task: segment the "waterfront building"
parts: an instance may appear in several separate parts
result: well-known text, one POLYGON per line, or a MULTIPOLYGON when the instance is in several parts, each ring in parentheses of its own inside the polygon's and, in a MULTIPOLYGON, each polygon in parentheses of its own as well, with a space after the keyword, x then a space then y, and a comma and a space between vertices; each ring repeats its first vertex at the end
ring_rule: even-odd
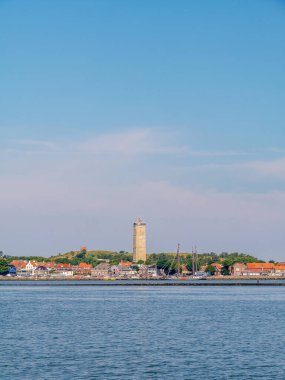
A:
POLYGON ((49 270, 46 266, 40 265, 41 266, 37 266, 34 270, 34 275, 37 277, 47 277, 49 274, 49 270))
POLYGON ((222 269, 222 265, 219 263, 211 263, 210 265, 214 267, 215 269, 214 275, 216 276, 220 276, 221 274, 222 269))
POLYGON ((32 264, 30 260, 27 264, 25 269, 27 272, 28 273, 31 275, 34 275, 34 272, 36 268, 36 264, 35 266, 33 262, 32 264))
POLYGON ((280 264, 275 265, 275 274, 276 276, 280 276, 284 277, 285 275, 285 264, 283 263, 284 264, 278 263, 280 264))
POLYGON ((257 276, 270 275, 274 275, 275 273, 275 265, 272 263, 246 263, 248 264, 240 263, 236 263, 231 266, 230 270, 232 275, 235 276, 257 276))
POLYGON ((238 263, 234 263, 229 269, 232 276, 242 276, 244 271, 246 271, 246 264, 245 264, 241 262, 236 262, 238 263))
POLYGON ((118 278, 121 272, 119 266, 117 265, 114 265, 110 266, 110 274, 112 278, 118 278))
POLYGON ((137 278, 137 270, 131 266, 127 267, 123 266, 124 267, 119 266, 120 270, 119 275, 120 278, 125 279, 137 278))
POLYGON ((139 269, 138 273, 140 278, 146 278, 144 279, 153 278, 157 278, 159 274, 159 271, 156 265, 147 265, 141 264, 140 266, 139 264, 139 269))
POLYGON ((8 271, 7 276, 16 276, 17 270, 16 272, 16 267, 14 265, 8 264, 8 271))
POLYGON ((127 262, 121 261, 120 264, 111 266, 110 269, 112 278, 113 277, 119 278, 122 277, 124 278, 133 276, 133 275, 137 273, 134 271, 132 267, 133 263, 128 261, 127 262))
POLYGON ((274 274, 275 270, 275 265, 272 263, 247 263, 247 275, 257 275, 255 274, 263 275, 267 275, 274 274))
POLYGON ((145 262, 146 260, 146 225, 139 217, 133 225, 133 262, 137 262, 141 260, 145 262))
POLYGON ((92 277, 101 278, 106 278, 110 277, 111 273, 110 264, 105 262, 99 263, 96 267, 91 270, 91 275, 92 277))
POLYGON ((91 269, 93 268, 91 264, 88 264, 84 262, 80 262, 78 266, 74 266, 73 269, 75 270, 75 274, 80 275, 91 275, 91 269))
POLYGON ((71 277, 75 274, 74 273, 73 269, 69 268, 57 268, 59 269, 55 269, 51 274, 52 277, 71 277))
POLYGON ((16 268, 16 272, 20 271, 26 268, 27 262, 28 261, 20 260, 14 260, 9 264, 15 267, 16 268))

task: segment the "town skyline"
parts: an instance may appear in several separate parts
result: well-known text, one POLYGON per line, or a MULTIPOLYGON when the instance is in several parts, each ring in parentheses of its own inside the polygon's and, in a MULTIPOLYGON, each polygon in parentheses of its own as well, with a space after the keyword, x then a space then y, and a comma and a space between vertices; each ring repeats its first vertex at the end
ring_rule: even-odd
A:
POLYGON ((140 237, 145 237, 145 230, 141 235, 144 225, 139 219, 134 225, 134 253, 99 251, 88 251, 86 247, 81 247, 80 251, 74 251, 49 258, 37 257, 3 257, 0 252, 0 276, 2 280, 8 278, 19 279, 24 278, 39 279, 63 279, 67 278, 82 279, 116 280, 129 279, 133 280, 144 279, 167 279, 171 280, 210 279, 231 279, 237 278, 249 279, 260 278, 285 279, 285 262, 265 262, 249 255, 234 253, 223 253, 219 255, 214 253, 198 254, 195 250, 191 254, 180 252, 178 244, 177 253, 153 253, 146 256, 144 246, 140 244, 140 237))

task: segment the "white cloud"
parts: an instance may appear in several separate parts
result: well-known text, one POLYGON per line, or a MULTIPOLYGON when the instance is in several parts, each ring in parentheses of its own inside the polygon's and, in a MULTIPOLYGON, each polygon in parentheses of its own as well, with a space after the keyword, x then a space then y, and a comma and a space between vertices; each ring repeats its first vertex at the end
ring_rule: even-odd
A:
POLYGON ((128 155, 151 154, 159 154, 178 153, 181 147, 174 145, 171 143, 169 134, 149 129, 134 129, 119 133, 112 133, 101 135, 94 137, 87 141, 80 143, 75 147, 77 151, 95 154, 119 154, 128 155))
POLYGON ((250 182, 258 180, 285 180, 285 158, 281 158, 277 160, 267 159, 269 160, 252 160, 228 162, 208 162, 203 164, 197 163, 194 167, 192 164, 191 168, 197 170, 208 172, 212 171, 216 172, 225 173, 230 173, 235 176, 239 175, 240 180, 250 180, 250 182))
POLYGON ((253 170, 257 173, 265 177, 280 179, 284 180, 285 178, 285 158, 280 158, 282 159, 267 161, 255 161, 247 163, 247 167, 253 170))
POLYGON ((9 147, 10 151, 22 151, 33 153, 41 153, 50 151, 52 153, 59 152, 64 153, 102 155, 113 155, 118 154, 127 156, 165 154, 173 154, 183 156, 206 157, 231 157, 249 155, 245 152, 232 150, 219 151, 205 150, 198 150, 192 149, 189 143, 180 143, 181 136, 174 132, 167 132, 154 128, 133 128, 121 132, 105 133, 100 134, 81 140, 75 141, 73 140, 67 141, 31 140, 32 139, 12 140, 13 147, 9 147))
POLYGON ((21 140, 13 140, 9 150, 15 150, 34 153, 35 152, 41 153, 43 148, 47 153, 50 149, 50 153, 58 152, 70 154, 75 154, 110 155, 114 155, 118 154, 127 156, 131 156, 145 154, 165 154, 182 152, 185 148, 177 144, 173 143, 174 134, 160 131, 155 129, 145 128, 127 130, 120 132, 98 134, 81 140, 50 141, 25 139, 21 140), (37 152, 35 148, 38 148, 37 152))
POLYGON ((49 150, 54 150, 58 148, 58 145, 53 141, 45 140, 41 140, 23 139, 19 139, 15 140, 11 140, 12 145, 21 146, 22 146, 23 149, 38 148, 45 148, 49 150))

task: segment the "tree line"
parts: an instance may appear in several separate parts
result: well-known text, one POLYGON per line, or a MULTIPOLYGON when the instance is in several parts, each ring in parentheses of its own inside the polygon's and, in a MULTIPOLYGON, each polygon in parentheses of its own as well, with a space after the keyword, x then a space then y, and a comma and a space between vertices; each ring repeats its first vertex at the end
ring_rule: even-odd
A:
MULTIPOLYGON (((111 251, 87 251, 84 249, 80 251, 73 251, 49 257, 35 256, 11 256, 4 258, 0 256, 0 275, 8 271, 8 264, 14 260, 26 260, 42 262, 48 262, 53 261, 58 264, 65 263, 72 265, 77 265, 83 262, 95 266, 107 259, 111 265, 117 265, 122 261, 127 262, 133 262, 133 256, 131 253, 124 251, 115 252, 111 251)), ((229 274, 229 270, 230 266, 238 262, 244 263, 255 262, 265 262, 251 255, 235 252, 231 253, 225 252, 218 254, 214 252, 208 253, 198 253, 195 257, 196 269, 198 270, 202 267, 206 266, 210 269, 212 263, 220 263, 222 266, 222 274, 229 274)), ((148 254, 145 264, 150 265, 155 265, 159 268, 169 273, 176 270, 176 266, 177 264, 175 260, 176 253, 154 253, 148 254)), ((192 271, 193 259, 193 253, 181 253, 180 256, 180 264, 186 266, 187 270, 192 271)))

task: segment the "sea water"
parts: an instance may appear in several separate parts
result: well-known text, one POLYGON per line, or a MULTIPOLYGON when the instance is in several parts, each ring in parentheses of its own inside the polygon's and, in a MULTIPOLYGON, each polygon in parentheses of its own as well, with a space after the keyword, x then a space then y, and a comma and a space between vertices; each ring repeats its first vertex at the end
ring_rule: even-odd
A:
POLYGON ((109 286, 56 286, 41 286, 17 283, 12 285, 0 284, 1 337, 0 344, 0 379, 36 380, 41 379, 234 379, 285 379, 285 287, 229 287, 225 286, 211 287, 109 286))

